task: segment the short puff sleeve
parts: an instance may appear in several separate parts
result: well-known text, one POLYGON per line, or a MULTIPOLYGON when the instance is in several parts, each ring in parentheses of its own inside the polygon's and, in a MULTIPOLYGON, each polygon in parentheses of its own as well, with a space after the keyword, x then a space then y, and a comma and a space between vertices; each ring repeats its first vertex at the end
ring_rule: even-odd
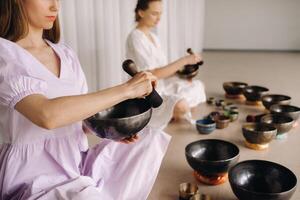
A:
POLYGON ((0 105, 4 106, 8 106, 12 108, 14 108, 17 103, 24 98, 29 95, 34 94, 41 94, 45 95, 45 93, 47 89, 47 83, 44 81, 40 79, 32 77, 26 74, 23 75, 19 72, 14 72, 8 69, 8 68, 13 66, 5 66, 6 64, 4 60, 0 58, 0 105))

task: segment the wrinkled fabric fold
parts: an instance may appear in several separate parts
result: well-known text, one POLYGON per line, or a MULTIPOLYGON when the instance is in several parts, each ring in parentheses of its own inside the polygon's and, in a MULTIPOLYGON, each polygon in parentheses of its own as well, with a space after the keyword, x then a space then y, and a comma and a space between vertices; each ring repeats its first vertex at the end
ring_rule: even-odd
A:
MULTIPOLYGON (((88 199, 103 199, 107 200, 126 199, 146 199, 149 194, 157 176, 163 157, 166 152, 170 138, 166 133, 148 128, 141 131, 139 140, 135 143, 131 144, 124 144, 108 140, 104 140, 100 143, 86 152, 82 152, 77 155, 84 155, 79 162, 71 156, 67 156, 74 150, 66 150, 73 147, 78 150, 78 142, 75 138, 71 139, 52 139, 46 142, 45 148, 41 152, 40 146, 33 144, 29 149, 28 145, 22 149, 19 144, 18 148, 8 144, 1 146, 0 154, 1 166, 1 173, 0 180, 7 180, 7 176, 13 176, 14 178, 25 177, 17 172, 25 166, 18 166, 14 169, 3 170, 2 166, 16 159, 28 159, 26 154, 31 154, 31 159, 35 159, 39 161, 39 165, 30 165, 26 168, 34 168, 33 171, 20 170, 24 173, 29 173, 35 178, 24 185, 25 179, 15 186, 13 194, 7 194, 1 197, 0 200, 16 199, 23 200, 27 199, 34 200, 50 200, 54 199, 65 200, 88 199), (56 168, 57 174, 49 174, 47 167, 56 168), (48 158, 53 164, 53 166, 47 166, 45 162, 48 158), (46 168, 45 173, 40 174, 40 168, 46 168), (63 149, 57 148, 53 153, 53 147, 63 146, 63 149), (48 155, 46 160, 44 155, 48 155), (78 165, 77 169, 74 165, 78 165)), ((8 183, 2 182, 2 186, 8 183)))

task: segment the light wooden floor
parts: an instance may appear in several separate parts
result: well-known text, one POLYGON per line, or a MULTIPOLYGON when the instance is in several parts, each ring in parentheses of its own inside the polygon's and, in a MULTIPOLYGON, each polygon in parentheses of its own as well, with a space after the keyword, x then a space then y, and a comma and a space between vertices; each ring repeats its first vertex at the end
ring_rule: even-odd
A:
MULTIPOLYGON (((243 105, 239 105, 241 114, 239 120, 233 123, 227 128, 222 130, 218 130, 209 135, 199 135, 194 127, 186 122, 175 124, 171 124, 164 130, 172 136, 172 140, 170 144, 166 155, 164 159, 158 176, 148 200, 174 200, 178 198, 178 185, 183 182, 192 182, 196 183, 192 175, 192 171, 185 160, 184 149, 187 144, 196 140, 207 138, 216 138, 230 141, 238 145, 240 149, 240 161, 251 159, 259 159, 268 160, 282 164, 292 170, 300 182, 300 127, 298 126, 289 133, 289 137, 284 140, 276 140, 272 142, 269 149, 264 151, 256 151, 245 148, 243 144, 243 139, 241 131, 241 126, 247 113, 255 114, 263 111, 263 109, 243 105)), ((224 92, 222 88, 222 83, 226 81, 241 81, 246 82, 251 85, 261 85, 269 88, 271 93, 285 94, 291 96, 293 105, 300 106, 300 53, 260 52, 223 52, 212 51, 203 53, 205 65, 201 67, 199 78, 205 83, 207 96, 223 97, 224 92)), ((236 198, 232 192, 228 182, 218 186, 207 186, 200 184, 200 191, 211 195, 214 200, 234 200, 236 198)), ((192 115, 196 119, 208 114, 213 108, 202 103, 192 115)), ((299 186, 291 200, 300 200, 300 189, 299 186)), ((90 137, 89 140, 91 145, 95 144, 99 140, 94 137, 90 137)))

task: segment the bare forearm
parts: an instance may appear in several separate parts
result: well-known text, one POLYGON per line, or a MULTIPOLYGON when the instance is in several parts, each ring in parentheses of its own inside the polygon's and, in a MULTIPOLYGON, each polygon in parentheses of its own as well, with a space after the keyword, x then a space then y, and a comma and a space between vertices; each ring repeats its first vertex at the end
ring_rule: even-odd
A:
MULTIPOLYGON (((115 87, 97 92, 84 95, 70 96, 61 97, 52 99, 38 98, 34 98, 34 102, 31 103, 37 105, 28 109, 20 108, 21 113, 22 113, 28 118, 36 124, 44 128, 52 129, 64 126, 84 119, 100 111, 110 107, 128 98, 128 89, 125 85, 121 85, 115 87)), ((29 96, 27 100, 25 97, 24 101, 32 101, 29 96)), ((18 103, 16 107, 18 111, 18 103)))
POLYGON ((152 73, 160 79, 168 78, 169 77, 173 75, 185 65, 186 65, 186 63, 184 59, 180 59, 176 61, 172 63, 171 63, 168 65, 163 67, 157 68, 151 71, 152 73))

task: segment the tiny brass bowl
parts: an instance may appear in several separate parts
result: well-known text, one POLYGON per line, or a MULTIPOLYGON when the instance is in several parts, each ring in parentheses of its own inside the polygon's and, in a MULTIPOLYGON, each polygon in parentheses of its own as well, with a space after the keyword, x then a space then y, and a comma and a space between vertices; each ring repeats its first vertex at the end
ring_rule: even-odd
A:
POLYGON ((224 99, 220 99, 216 101, 215 102, 215 106, 222 108, 221 107, 223 108, 226 104, 226 101, 224 99))
POLYGON ((262 96, 262 102, 266 109, 270 109, 271 106, 275 104, 286 105, 287 105, 291 103, 291 98, 290 96, 275 94, 269 94, 271 95, 266 95, 262 96))
POLYGON ((217 100, 213 97, 209 97, 206 102, 208 103, 206 104, 213 105, 214 105, 216 101, 217 100))
POLYGON ((231 105, 233 106, 226 106, 225 105, 224 110, 227 111, 239 112, 239 108, 237 106, 231 105))
POLYGON ((224 115, 220 115, 216 121, 216 125, 217 129, 223 129, 227 127, 228 127, 229 124, 231 120, 230 117, 224 115))
POLYGON ((246 122, 258 122, 256 123, 261 122, 261 118, 265 116, 266 115, 268 114, 264 113, 263 114, 251 115, 247 115, 246 118, 246 122))
POLYGON ((182 200, 188 200, 193 196, 198 193, 199 189, 197 184, 189 183, 181 183, 179 186, 179 198, 182 200))
POLYGON ((224 111, 224 115, 230 118, 230 122, 233 122, 237 120, 239 115, 239 112, 237 112, 229 110, 230 111, 224 111))
POLYGON ((209 195, 197 193, 198 194, 193 195, 189 200, 212 200, 210 196, 209 195))
POLYGON ((206 117, 209 119, 214 120, 212 121, 217 121, 221 114, 220 112, 216 111, 212 112, 206 117))

